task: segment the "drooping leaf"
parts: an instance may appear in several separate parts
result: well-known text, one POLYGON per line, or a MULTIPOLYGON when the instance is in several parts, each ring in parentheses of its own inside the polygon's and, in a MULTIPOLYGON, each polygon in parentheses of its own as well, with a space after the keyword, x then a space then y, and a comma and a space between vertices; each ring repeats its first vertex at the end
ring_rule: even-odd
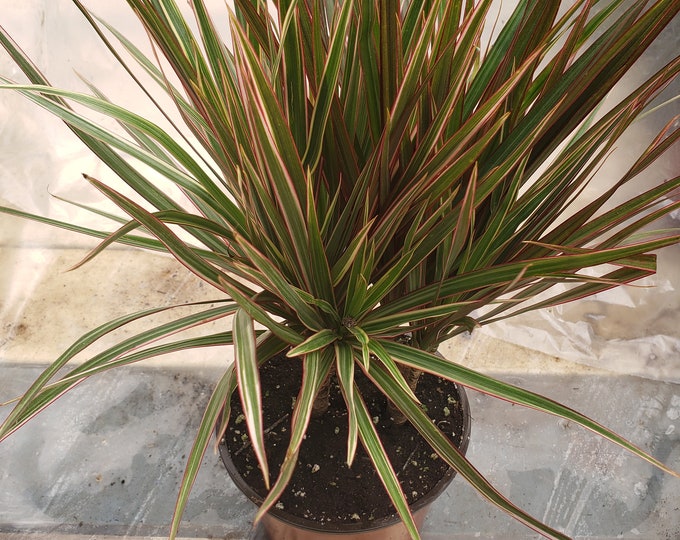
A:
POLYGON ((258 460, 266 488, 269 488, 269 472, 264 441, 262 410, 262 399, 259 375, 259 365, 257 359, 257 351, 253 321, 244 310, 238 309, 235 315, 233 325, 235 352, 235 362, 238 381, 238 386, 244 413, 246 417, 248 429, 253 449, 258 460))

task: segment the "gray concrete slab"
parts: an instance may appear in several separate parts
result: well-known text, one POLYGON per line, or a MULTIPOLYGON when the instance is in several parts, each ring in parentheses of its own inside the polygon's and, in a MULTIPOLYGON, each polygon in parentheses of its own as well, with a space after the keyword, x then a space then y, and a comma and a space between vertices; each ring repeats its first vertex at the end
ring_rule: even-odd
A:
MULTIPOLYGON (((185 459, 218 370, 211 368, 190 371, 177 366, 160 369, 132 368, 110 372, 81 385, 0 445, 0 540, 164 537, 167 532, 185 459)), ((662 474, 647 464, 576 426, 543 414, 470 392, 474 431, 467 457, 514 502, 571 535, 584 538, 680 539, 680 480, 662 474)), ((680 385, 623 376, 566 373, 545 375, 531 374, 505 376, 509 381, 557 398, 617 430, 672 467, 680 469, 680 385)), ((183 521, 182 537, 244 539, 251 535, 254 510, 231 483, 216 454, 207 453, 183 521)), ((529 539, 538 536, 485 502, 458 477, 440 499, 434 503, 423 530, 425 539, 464 538, 529 539)), ((0 402, 17 394, 38 374, 37 365, 0 365, 0 402)))

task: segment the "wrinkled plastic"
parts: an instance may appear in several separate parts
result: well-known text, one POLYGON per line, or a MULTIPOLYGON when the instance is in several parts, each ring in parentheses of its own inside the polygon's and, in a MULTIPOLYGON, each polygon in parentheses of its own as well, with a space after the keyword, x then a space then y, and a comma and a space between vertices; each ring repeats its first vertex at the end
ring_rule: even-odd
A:
MULTIPOLYGON (((680 254, 675 246, 660 254, 658 275, 632 287, 622 287, 582 302, 524 315, 486 327, 482 331, 499 338, 563 358, 619 372, 675 381, 680 380, 680 363, 675 360, 680 351, 680 254)), ((0 201, 18 208, 86 226, 100 225, 110 228, 112 224, 50 196, 54 195, 107 209, 112 209, 93 188, 82 179, 82 172, 116 183, 111 175, 60 122, 20 96, 4 91, 0 95, 0 146, 3 158, 0 162, 0 201)), ((138 95, 132 84, 120 84, 126 79, 70 2, 33 0, 5 5, 3 23, 54 84, 77 90, 87 90, 79 75, 92 81, 112 99, 135 106, 138 95)), ((680 104, 675 101, 643 120, 622 139, 617 150, 600 172, 596 183, 608 182, 631 164, 634 152, 642 150, 654 132, 680 111, 680 104)), ((6 246, 93 246, 91 239, 1 215, 0 242, 6 246)), ((6 292, 0 310, 5 325, 15 323, 22 313, 7 285, 20 286, 26 298, 38 280, 41 265, 32 265, 36 272, 26 273, 21 260, 2 269, 0 288, 6 292)), ((628 87, 642 74, 662 65, 677 49, 677 22, 651 50, 627 80, 628 87)), ((139 43, 146 43, 141 28, 127 12, 108 3, 95 5, 98 14, 126 32, 139 43)), ((680 173, 680 151, 677 146, 644 175, 650 179, 634 184, 637 191, 663 177, 672 177, 680 173)), ((0 71, 21 80, 21 76, 3 53, 0 57, 0 71)), ((677 212, 659 227, 679 227, 680 216, 677 212)), ((664 92, 665 100, 680 93, 680 83, 664 92)), ((32 257, 49 258, 49 251, 32 257)), ((17 253, 4 256, 16 260, 17 253)), ((626 92, 624 84, 618 93, 626 92)))
POLYGON ((629 286, 622 287, 576 302, 528 313, 483 327, 480 331, 501 339, 563 359, 614 372, 667 381, 680 382, 680 271, 680 249, 673 247, 660 254, 658 274, 629 286))
MULTIPOLYGON (((680 277, 678 248, 670 248, 660 256, 658 275, 644 283, 645 289, 624 287, 585 301, 525 315, 484 328, 490 335, 571 360, 616 371, 663 379, 680 380, 680 364, 675 359, 680 350, 680 277)), ((21 209, 88 226, 102 224, 101 220, 54 198, 50 194, 110 209, 98 193, 81 178, 82 172, 112 181, 109 174, 61 123, 20 96, 4 91, 0 95, 0 146, 3 158, 0 162, 0 201, 21 209)), ((3 9, 3 23, 11 34, 21 39, 21 44, 53 83, 73 89, 86 90, 78 74, 93 82, 115 100, 134 105, 137 94, 132 84, 121 84, 126 75, 114 63, 69 1, 30 0, 25 2, 8 3, 3 9)), ((6 216, 0 216, 0 243, 17 246, 92 246, 92 240, 42 226, 30 225, 6 216)), ((651 133, 680 111, 680 105, 673 103, 646 119, 628 134, 600 173, 603 182, 623 169, 633 154, 630 149, 641 150, 651 133)), ((126 11, 114 7, 114 2, 95 5, 98 13, 141 43, 145 43, 142 30, 126 11)), ((647 74, 677 50, 677 28, 671 28, 636 69, 647 74)), ((38 274, 25 275, 21 262, 3 270, 0 287, 7 292, 9 282, 29 292, 35 285, 38 274)), ((647 173, 651 181, 680 174, 680 151, 677 146, 647 173)), ((4 296, 0 311, 4 324, 13 324, 21 314, 12 294, 4 296)), ((22 79, 5 54, 0 56, 1 73, 22 79)), ((678 227, 680 217, 677 212, 662 227, 678 227)), ((668 98, 680 92, 680 84, 664 93, 668 98)), ((627 80, 634 82, 637 76, 634 72, 627 80)))

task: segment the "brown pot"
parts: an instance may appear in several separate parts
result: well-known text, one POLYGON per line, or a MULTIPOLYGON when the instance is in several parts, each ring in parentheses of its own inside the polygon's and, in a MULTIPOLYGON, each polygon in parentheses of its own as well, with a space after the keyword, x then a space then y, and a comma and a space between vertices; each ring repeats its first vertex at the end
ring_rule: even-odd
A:
MULTIPOLYGON (((307 524, 297 524, 288 522, 281 518, 273 516, 271 512, 263 517, 259 526, 251 540, 340 540, 398 540, 412 540, 406 528, 398 517, 391 518, 390 522, 375 528, 359 530, 343 530, 339 526, 337 530, 331 531, 307 528, 307 524)), ((430 503, 413 512, 414 520, 419 531, 429 510, 430 503)))
MULTIPOLYGON (((274 506, 262 519, 260 524, 251 537, 254 540, 337 540, 341 538, 349 540, 410 540, 410 536, 397 513, 358 523, 347 522, 339 523, 322 523, 304 518, 274 506)), ((420 529, 431 504, 447 487, 455 475, 453 469, 447 468, 430 490, 411 504, 411 510, 418 529, 420 529)), ((243 476, 234 463, 228 447, 223 441, 219 446, 221 456, 230 476, 238 488, 253 502, 258 505, 263 501, 262 489, 257 492, 243 476)), ((469 404, 463 387, 446 382, 449 387, 449 394, 456 403, 459 411, 462 415, 462 432, 456 442, 461 452, 465 454, 469 442, 470 430, 470 421, 469 404)), ((238 406, 236 394, 232 403, 232 407, 238 406)), ((383 490, 379 497, 387 497, 383 490)), ((274 475, 279 471, 271 470, 274 475)))

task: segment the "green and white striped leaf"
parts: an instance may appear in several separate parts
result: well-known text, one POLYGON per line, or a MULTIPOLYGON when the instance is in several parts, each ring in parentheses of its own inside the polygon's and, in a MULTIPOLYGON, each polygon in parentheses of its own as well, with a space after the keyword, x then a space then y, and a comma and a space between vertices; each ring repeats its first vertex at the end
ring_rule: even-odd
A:
POLYGON ((243 309, 238 309, 234 317, 233 326, 233 333, 235 349, 235 360, 239 391, 253 449, 259 463, 265 485, 268 489, 270 480, 264 440, 262 412, 262 400, 259 373, 259 366, 257 358, 257 351, 253 321, 243 309))
POLYGON ((410 535, 415 539, 420 539, 414 520, 396 474, 383 447, 374 425, 372 418, 359 393, 355 404, 355 408, 360 438, 367 453, 371 459, 382 482, 390 498, 410 535))
POLYGON ((333 364, 331 355, 315 351, 308 354, 302 359, 303 365, 303 378, 299 394, 296 400, 291 426, 291 433, 289 445, 277 479, 261 505, 255 518, 255 523, 276 503, 287 486, 296 467, 300 448, 313 411, 314 402, 323 383, 327 380, 333 364))

